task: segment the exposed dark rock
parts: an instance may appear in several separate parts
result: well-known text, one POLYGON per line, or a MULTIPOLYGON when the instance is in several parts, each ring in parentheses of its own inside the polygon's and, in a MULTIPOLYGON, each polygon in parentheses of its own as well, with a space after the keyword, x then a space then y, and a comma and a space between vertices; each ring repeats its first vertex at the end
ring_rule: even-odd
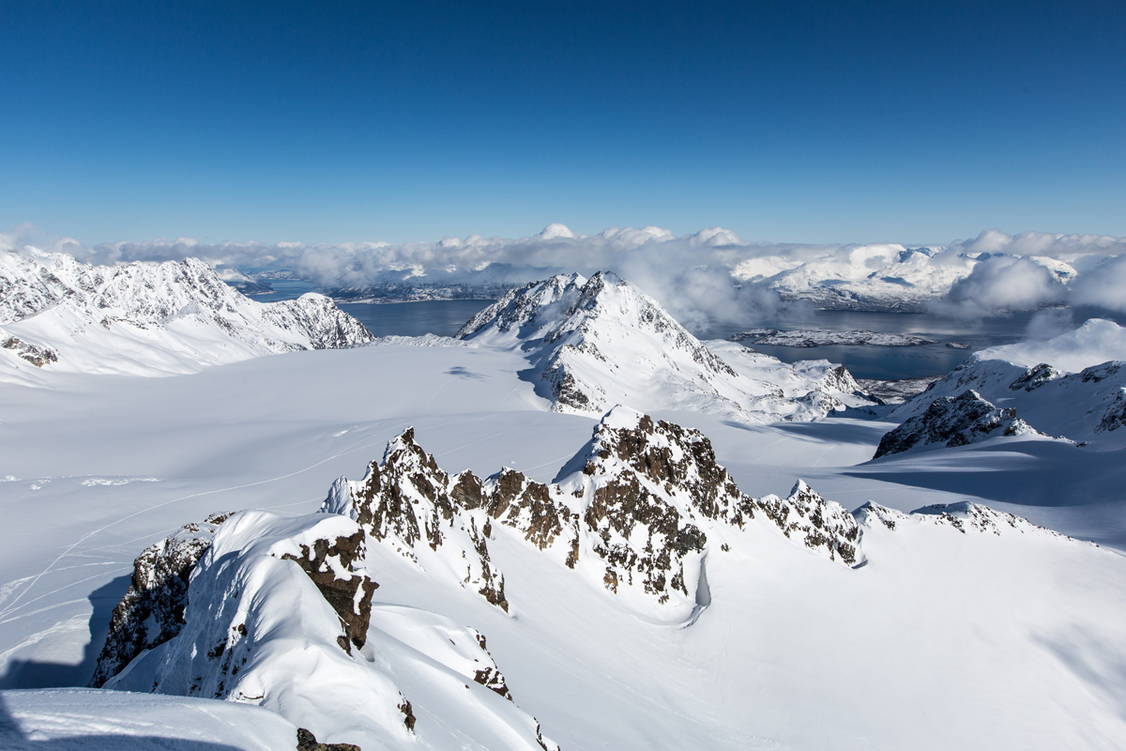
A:
POLYGON ((200 524, 190 523, 173 535, 145 549, 135 560, 131 585, 113 611, 106 639, 98 658, 91 685, 99 687, 125 667, 137 655, 167 641, 177 635, 184 624, 184 611, 187 604, 188 583, 191 572, 210 544, 215 531, 231 514, 214 514, 200 524))
POLYGON ((14 336, 10 336, 0 343, 0 347, 13 351, 24 360, 37 367, 41 367, 58 361, 58 355, 54 350, 48 347, 32 344, 14 336))
POLYGON ((873 458, 906 451, 917 447, 934 446, 957 447, 997 436, 1038 435, 1037 431, 1017 417, 1016 410, 1011 408, 998 408, 981 397, 976 391, 968 390, 956 397, 942 397, 933 401, 925 412, 907 420, 901 425, 883 436, 873 458))
POLYGON ((361 751, 360 746, 349 743, 331 743, 327 744, 318 742, 313 733, 305 728, 298 728, 297 733, 297 751, 361 751))
POLYGON ((350 652, 350 644, 360 648, 364 645, 370 620, 373 591, 380 586, 364 573, 362 563, 365 552, 365 536, 361 529, 352 535, 331 540, 319 539, 314 542, 312 549, 306 545, 300 545, 300 555, 285 554, 284 558, 295 561, 307 574, 340 618, 344 633, 340 640, 342 648, 350 652), (354 573, 346 578, 339 577, 332 566, 328 564, 330 558, 337 559, 341 567, 354 573))
POLYGON ((1015 379, 1008 387, 1012 390, 1019 390, 1032 391, 1050 381, 1060 378, 1063 374, 1048 363, 1041 363, 1029 369, 1022 375, 1015 379))

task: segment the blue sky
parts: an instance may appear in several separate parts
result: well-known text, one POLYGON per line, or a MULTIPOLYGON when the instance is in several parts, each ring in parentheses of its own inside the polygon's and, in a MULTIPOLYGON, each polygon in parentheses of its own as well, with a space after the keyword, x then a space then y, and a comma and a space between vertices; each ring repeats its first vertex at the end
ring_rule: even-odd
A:
POLYGON ((1056 3, 777 2, 318 3, 98 2, 23 1, 0 4, 0 85, 6 112, 0 120, 0 231, 24 224, 90 242, 188 236, 204 240, 317 241, 432 239, 450 234, 526 235, 555 220, 587 233, 615 225, 659 224, 680 233, 719 224, 760 240, 941 242, 989 228, 1126 235, 1126 5, 1120 1, 1056 3))

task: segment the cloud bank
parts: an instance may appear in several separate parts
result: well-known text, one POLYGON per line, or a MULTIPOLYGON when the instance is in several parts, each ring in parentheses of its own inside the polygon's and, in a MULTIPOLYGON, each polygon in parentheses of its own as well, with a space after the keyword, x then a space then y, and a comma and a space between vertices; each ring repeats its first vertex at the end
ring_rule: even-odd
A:
MULTIPOLYGON (((753 324, 776 315, 788 305, 925 310, 965 317, 1033 310, 1056 304, 1089 305, 1116 311, 1126 311, 1126 238, 1098 235, 1027 232, 1011 235, 993 229, 943 246, 910 247, 900 243, 816 245, 747 242, 731 231, 717 226, 679 237, 663 227, 615 228, 584 236, 561 224, 552 224, 536 235, 522 238, 488 238, 477 235, 426 242, 365 242, 332 244, 231 242, 206 244, 190 238, 86 245, 67 237, 48 246, 94 263, 171 260, 195 256, 233 273, 287 272, 331 290, 361 291, 382 286, 442 288, 457 285, 491 291, 555 274, 609 269, 639 285, 692 328, 702 329, 711 324, 753 324)), ((0 237, 0 244, 20 247, 19 234, 0 237)))

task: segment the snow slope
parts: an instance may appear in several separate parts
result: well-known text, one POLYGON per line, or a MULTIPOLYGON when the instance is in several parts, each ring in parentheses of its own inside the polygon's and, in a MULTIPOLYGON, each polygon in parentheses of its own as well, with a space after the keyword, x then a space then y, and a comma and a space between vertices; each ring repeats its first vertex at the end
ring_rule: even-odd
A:
MULTIPOLYGON (((847 371, 833 369, 828 364, 788 366, 775 359, 758 356, 749 368, 738 367, 690 334, 645 293, 609 272, 600 272, 588 279, 576 274, 549 278, 514 290, 467 322, 457 335, 477 345, 515 349, 524 353, 531 366, 522 373, 560 411, 597 416, 619 402, 641 410, 668 408, 715 413, 758 422, 774 419, 810 420, 845 406, 868 403, 847 371), (778 380, 786 380, 788 388, 779 388, 778 380)), ((750 355, 741 358, 742 364, 750 364, 750 355)))
POLYGON ((245 704, 223 703, 194 698, 69 688, 49 690, 0 691, 0 749, 34 751, 143 751, 147 749, 167 749, 177 751, 273 751, 296 748, 296 728, 275 713, 245 704))
POLYGON ((1063 372, 1078 372, 1091 366, 1114 360, 1126 360, 1126 328, 1106 319, 1091 318, 1075 329, 1044 340, 1031 340, 989 348, 975 352, 974 357, 978 360, 1004 360, 1027 368, 1046 362, 1063 372))
POLYGON ((207 366, 290 350, 347 347, 369 342, 373 338, 363 325, 337 308, 329 298, 311 293, 294 300, 271 303, 255 303, 222 281, 212 268, 195 259, 174 262, 97 266, 80 263, 68 255, 32 252, 0 254, 0 379, 33 382, 39 378, 38 369, 105 374, 164 375, 193 372, 207 366))
MULTIPOLYGON (((974 503, 928 506, 910 514, 868 502, 851 515, 799 482, 789 498, 746 499, 710 457, 710 444, 699 434, 619 408, 599 423, 575 478, 545 492, 497 476, 483 495, 467 491, 466 476, 446 476, 408 434, 391 441, 382 464, 359 483, 336 483, 327 507, 353 515, 369 533, 366 568, 383 576, 376 600, 410 606, 391 619, 434 662, 466 622, 488 635, 490 652, 481 683, 499 681, 536 713, 563 748, 814 748, 830 737, 839 748, 1116 748, 1126 730, 1116 699, 1123 686, 1114 668, 1126 657, 1126 623, 1117 617, 1126 591, 1126 558, 974 503), (456 532, 477 517, 483 522, 473 546, 505 580, 506 608, 474 585, 455 596, 460 581, 412 553, 452 545, 450 560, 466 560, 456 532), (560 503, 576 479, 585 486, 583 498, 571 494, 583 520, 610 547, 559 545, 541 536, 554 519, 568 524, 576 509, 536 513, 534 504, 560 503), (683 604, 669 597, 679 580, 694 583, 683 604), (439 612, 446 640, 424 636, 439 612), (600 582, 582 574, 591 558, 600 572, 611 562, 600 582), (649 617, 663 606, 680 614, 674 621, 649 617), (415 523, 413 542, 400 533, 415 523), (817 724, 800 720, 816 711, 817 724)), ((202 627, 206 637, 168 646, 199 665, 180 669, 154 649, 124 671, 122 682, 150 685, 146 664, 162 661, 183 692, 191 675, 202 671, 207 691, 227 672, 205 666, 248 655, 247 674, 237 685, 255 688, 248 700, 293 692, 323 704, 306 716, 339 737, 378 738, 390 748, 412 747, 398 713, 378 714, 379 699, 348 671, 369 669, 331 641, 341 629, 326 603, 277 608, 268 602, 275 587, 283 603, 299 602, 295 588, 317 599, 305 573, 284 560, 299 540, 314 548, 315 526, 354 537, 355 523, 335 515, 290 519, 251 513, 224 523, 193 577, 184 635, 202 627), (211 589, 212 569, 233 558, 276 569, 278 574, 242 575, 250 590, 211 589), (315 676, 291 661, 285 633, 300 628, 301 660, 313 649, 327 650, 342 667, 330 670, 321 659, 315 676), (197 618, 193 608, 248 615, 197 618), (256 607, 278 633, 256 637, 263 624, 256 607), (229 623, 245 622, 247 637, 229 623)), ((413 731, 426 748, 453 748, 497 722, 478 697, 510 706, 499 690, 483 688, 419 717, 413 731)), ((507 725, 527 732, 523 747, 512 736, 504 747, 536 748, 539 724, 527 719, 507 725)), ((443 692, 415 675, 411 706, 443 692)), ((301 706, 267 698, 287 718, 304 723, 301 706)), ((374 641, 363 659, 380 663, 389 644, 374 641)), ((394 706, 401 695, 387 686, 382 704, 394 706)), ((369 633, 380 629, 377 603, 369 633)))
MULTIPOLYGON (((453 683, 475 656, 465 628, 487 635, 488 651, 521 711, 540 720, 544 733, 566 749, 641 748, 793 749, 1118 748, 1126 736, 1122 714, 1126 580, 1123 555, 958 503, 988 503, 1079 534, 1126 546, 1121 510, 1126 479, 1115 451, 1088 451, 1043 440, 900 454, 863 465, 892 423, 833 416, 818 422, 759 425, 664 408, 653 417, 702 430, 740 491, 759 499, 775 493, 774 513, 788 527, 811 521, 785 500, 797 477, 849 509, 873 499, 894 526, 857 514, 864 565, 855 569, 804 543, 809 529, 786 534, 764 511, 743 525, 705 527, 706 608, 659 622, 641 615, 664 606, 642 588, 638 598, 566 565, 566 547, 542 549, 530 543, 519 513, 514 527, 496 518, 487 544, 490 562, 503 577, 508 613, 418 556, 420 564, 389 545, 367 541, 365 569, 377 584, 367 641, 398 689, 415 707, 417 738, 481 719, 472 709, 499 695, 468 679, 453 683), (437 652, 442 631, 452 635, 455 655, 437 652), (924 514, 891 515, 937 504, 924 514), (433 685, 449 691, 430 700, 433 685)), ((558 413, 514 372, 527 366, 522 351, 431 342, 432 347, 390 342, 355 349, 291 353, 215 367, 184 378, 101 378, 43 370, 45 388, 5 385, 0 394, 0 503, 6 518, 0 538, 0 686, 83 685, 92 673, 113 608, 127 590, 138 551, 211 512, 245 508, 272 509, 277 530, 317 507, 335 476, 363 477, 374 457, 409 426, 442 472, 468 468, 481 479, 505 465, 546 486, 573 474, 569 461, 587 448, 597 424, 585 416, 558 413)), ((643 552, 648 533, 619 541, 643 552)))

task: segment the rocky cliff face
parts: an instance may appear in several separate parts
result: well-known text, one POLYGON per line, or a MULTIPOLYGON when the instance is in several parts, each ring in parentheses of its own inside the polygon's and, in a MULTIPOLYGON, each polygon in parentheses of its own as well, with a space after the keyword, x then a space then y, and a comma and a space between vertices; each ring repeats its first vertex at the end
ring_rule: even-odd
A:
POLYGON ((968 390, 956 397, 942 397, 934 400, 924 413, 907 420, 900 426, 884 435, 873 458, 920 448, 949 447, 961 446, 998 436, 1037 436, 1041 434, 1017 416, 1015 409, 996 407, 975 391, 968 390))
POLYGON ((119 672, 140 653, 164 643, 177 635, 183 626, 190 575, 204 552, 210 545, 215 532, 230 514, 214 514, 200 523, 190 523, 173 535, 145 549, 135 560, 131 585, 113 612, 105 643, 98 658, 91 685, 98 688, 119 672))
POLYGON ((412 429, 391 441, 381 463, 372 463, 362 481, 336 480, 321 510, 345 514, 359 522, 369 536, 425 570, 442 574, 507 611, 510 594, 488 548, 490 540, 504 529, 653 617, 673 621, 690 619, 700 606, 702 563, 713 536, 726 539, 756 519, 803 547, 851 566, 861 561, 859 528, 845 509, 799 482, 788 497, 767 496, 757 499, 744 495, 716 458, 709 440, 698 432, 618 406, 602 419, 588 443, 567 463, 556 483, 539 483, 508 467, 483 480, 469 471, 451 476, 440 469, 435 459, 417 444, 412 429))

